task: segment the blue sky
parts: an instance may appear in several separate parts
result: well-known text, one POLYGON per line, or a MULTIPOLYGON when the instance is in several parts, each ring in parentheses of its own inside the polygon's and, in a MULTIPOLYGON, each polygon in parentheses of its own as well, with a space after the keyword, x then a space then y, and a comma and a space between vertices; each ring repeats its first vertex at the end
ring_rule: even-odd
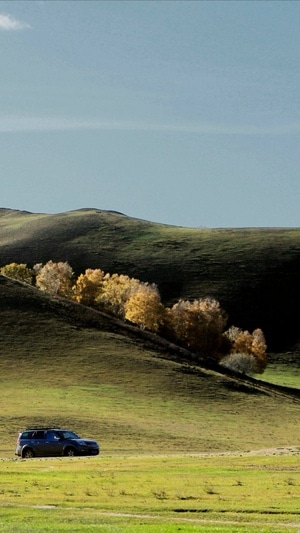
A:
POLYGON ((275 227, 300 227, 300 1, 229 1, 154 1, 88 1, 0 1, 0 119, 1 207, 48 213, 57 213, 86 207, 119 211, 133 217, 185 227, 234 227, 256 226, 275 227))

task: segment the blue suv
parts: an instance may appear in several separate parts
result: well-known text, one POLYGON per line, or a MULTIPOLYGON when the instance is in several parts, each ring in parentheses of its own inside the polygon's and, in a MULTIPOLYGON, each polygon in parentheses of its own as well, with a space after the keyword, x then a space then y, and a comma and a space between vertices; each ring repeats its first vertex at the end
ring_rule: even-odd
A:
POLYGON ((93 440, 80 438, 79 436, 71 431, 54 428, 29 428, 19 433, 15 454, 24 458, 42 457, 51 456, 67 456, 71 457, 79 455, 97 455, 101 452, 98 443, 93 440))

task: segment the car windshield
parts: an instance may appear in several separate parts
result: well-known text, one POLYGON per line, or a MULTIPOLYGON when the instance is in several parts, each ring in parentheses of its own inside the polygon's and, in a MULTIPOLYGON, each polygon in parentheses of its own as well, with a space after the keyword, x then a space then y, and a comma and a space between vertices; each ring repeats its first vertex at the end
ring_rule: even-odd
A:
POLYGON ((76 439, 81 438, 78 435, 73 432, 69 431, 61 431, 60 434, 64 439, 76 439))

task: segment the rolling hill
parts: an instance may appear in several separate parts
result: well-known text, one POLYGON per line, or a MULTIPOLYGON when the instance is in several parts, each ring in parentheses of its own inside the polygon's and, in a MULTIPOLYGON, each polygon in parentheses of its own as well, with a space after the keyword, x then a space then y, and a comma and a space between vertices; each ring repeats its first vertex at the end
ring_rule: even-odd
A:
POLYGON ((198 366, 189 356, 187 352, 161 341, 155 336, 98 312, 66 300, 53 298, 28 285, 0 276, 0 373, 1 387, 0 410, 0 429, 1 433, 0 456, 10 457, 13 453, 18 430, 29 425, 49 425, 69 427, 82 435, 91 436, 100 441, 103 454, 203 453, 245 450, 297 445, 300 437, 300 427, 295 422, 299 413, 300 391, 290 391, 256 381, 225 374, 198 366))
POLYGON ((300 336, 298 313, 298 305, 300 297, 300 228, 273 228, 213 229, 185 228, 160 224, 132 218, 117 212, 85 209, 59 214, 38 214, 2 208, 0 212, 0 266, 13 262, 24 262, 31 266, 36 263, 44 263, 50 259, 54 261, 68 261, 77 275, 87 268, 100 268, 106 272, 127 274, 143 281, 154 282, 158 285, 164 304, 169 305, 180 299, 192 299, 204 296, 212 296, 218 299, 229 316, 228 326, 232 324, 250 330, 260 327, 265 333, 269 350, 276 351, 291 349, 299 342, 300 336))

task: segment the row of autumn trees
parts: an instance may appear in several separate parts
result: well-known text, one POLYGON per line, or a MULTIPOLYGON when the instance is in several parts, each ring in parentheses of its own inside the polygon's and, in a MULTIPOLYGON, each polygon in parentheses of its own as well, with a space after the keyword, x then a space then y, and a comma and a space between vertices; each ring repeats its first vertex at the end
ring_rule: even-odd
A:
POLYGON ((254 330, 252 334, 234 326, 226 330, 227 317, 217 300, 210 298, 202 298, 191 301, 180 300, 171 307, 166 307, 162 304, 158 288, 155 284, 146 283, 126 275, 105 273, 100 269, 88 269, 75 279, 73 270, 67 262, 54 262, 50 260, 45 264, 37 264, 30 268, 25 264, 12 263, 0 268, 0 274, 35 286, 39 289, 52 295, 67 298, 110 314, 121 319, 127 320, 162 336, 196 353, 202 358, 212 359, 229 368, 246 374, 262 373, 266 365, 266 343, 261 329, 254 330))

